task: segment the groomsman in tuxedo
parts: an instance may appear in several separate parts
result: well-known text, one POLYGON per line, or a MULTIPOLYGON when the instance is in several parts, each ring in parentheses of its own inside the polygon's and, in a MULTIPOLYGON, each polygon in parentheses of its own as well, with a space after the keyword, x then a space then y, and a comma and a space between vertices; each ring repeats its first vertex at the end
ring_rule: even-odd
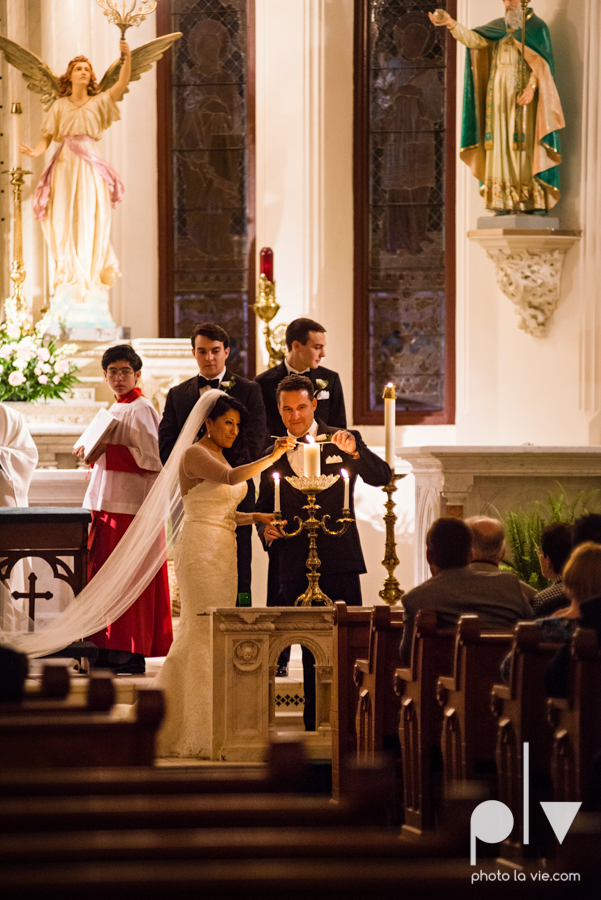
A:
MULTIPOLYGON (((226 361, 230 353, 229 336, 224 329, 213 323, 204 323, 196 326, 191 334, 192 352, 199 368, 200 374, 170 389, 167 396, 163 417, 159 426, 159 449, 161 461, 165 464, 188 416, 200 395, 210 388, 219 388, 232 396, 245 406, 250 414, 245 434, 248 457, 243 463, 261 458, 265 432, 265 410, 260 389, 254 382, 233 373, 226 368, 226 361)), ((238 559, 238 593, 251 593, 252 525, 236 528, 238 559)), ((254 482, 250 479, 246 496, 238 507, 239 511, 252 512, 255 508, 255 493, 254 482)), ((223 453, 228 461, 228 450, 223 453)))
POLYGON ((255 381, 260 385, 266 410, 267 422, 266 447, 272 443, 271 436, 284 436, 285 428, 280 415, 276 399, 276 389, 282 379, 291 374, 306 374, 313 383, 314 394, 317 402, 316 417, 330 425, 340 428, 346 428, 346 416, 342 385, 338 374, 320 364, 325 355, 326 340, 324 327, 312 319, 306 318, 297 318, 288 325, 286 332, 287 355, 282 363, 256 376, 255 381))
MULTIPOLYGON (((317 406, 311 379, 301 375, 289 375, 277 387, 277 402, 285 433, 297 439, 298 444, 262 474, 256 509, 263 512, 274 512, 274 471, 280 474, 281 511, 284 520, 292 524, 296 515, 304 519, 305 495, 286 482, 286 476, 302 475, 304 471, 302 442, 308 436, 332 434, 331 441, 323 445, 321 452, 321 473, 339 475, 343 467, 350 475, 350 514, 354 518, 354 486, 358 476, 369 485, 382 486, 390 482, 391 472, 387 463, 367 448, 359 432, 340 429, 314 417, 317 406)), ((357 526, 354 521, 343 536, 330 536, 320 531, 317 536, 317 550, 320 560, 320 587, 333 601, 343 600, 349 605, 362 605, 360 574, 366 572, 357 526)), ((307 588, 306 565, 308 542, 305 532, 294 538, 283 539, 274 525, 259 526, 259 534, 269 554, 270 571, 274 566, 279 582, 280 594, 268 596, 267 605, 293 606, 297 598, 307 588)), ((305 708, 304 717, 306 730, 315 730, 314 684, 314 660, 310 651, 303 647, 303 664, 305 671, 305 708)), ((319 494, 320 515, 329 514, 331 524, 341 517, 344 498, 344 481, 340 477, 334 485, 319 494)))

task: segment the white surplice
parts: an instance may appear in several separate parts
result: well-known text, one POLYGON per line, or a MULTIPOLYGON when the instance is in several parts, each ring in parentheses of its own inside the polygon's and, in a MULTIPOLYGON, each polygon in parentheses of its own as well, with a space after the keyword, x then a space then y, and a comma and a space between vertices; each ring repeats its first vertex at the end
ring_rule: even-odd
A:
POLYGON ((5 404, 0 403, 0 507, 28 507, 28 493, 31 480, 38 461, 38 454, 36 446, 26 426, 22 415, 5 404))
POLYGON ((158 433, 159 417, 151 402, 142 395, 130 403, 115 403, 110 409, 110 414, 119 420, 110 437, 110 443, 127 446, 135 462, 142 469, 147 470, 146 474, 106 470, 106 454, 102 455, 94 465, 90 482, 83 504, 86 509, 135 515, 148 495, 162 467, 158 449, 158 433))

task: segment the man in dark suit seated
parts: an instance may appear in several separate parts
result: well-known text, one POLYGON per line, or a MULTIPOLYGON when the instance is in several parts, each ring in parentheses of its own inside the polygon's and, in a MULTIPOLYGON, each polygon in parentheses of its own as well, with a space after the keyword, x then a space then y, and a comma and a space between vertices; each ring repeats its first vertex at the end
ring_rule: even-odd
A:
POLYGON ((321 361, 325 355, 326 340, 324 327, 312 319, 306 318, 297 318, 288 325, 286 332, 287 355, 282 363, 256 376, 255 380, 261 388, 267 419, 266 446, 271 445, 273 436, 284 436, 285 428, 280 415, 276 398, 276 388, 283 378, 290 374, 305 374, 313 383, 314 394, 317 401, 316 417, 322 421, 339 428, 346 428, 346 414, 341 381, 337 373, 322 366, 321 361))
POLYGON ((529 602, 523 597, 519 581, 513 573, 497 572, 489 574, 475 571, 470 568, 472 545, 472 531, 462 520, 450 517, 441 517, 434 522, 426 536, 426 554, 432 577, 420 585, 407 592, 402 599, 404 610, 404 629, 400 649, 401 665, 410 666, 414 624, 418 611, 422 609, 436 610, 439 627, 453 627, 463 614, 477 614, 484 629, 512 629, 517 621, 532 618, 533 612, 529 602))
MULTIPOLYGON (((358 432, 339 429, 315 418, 316 401, 311 380, 302 375, 289 375, 278 384, 277 401, 285 431, 300 442, 262 474, 257 511, 274 512, 274 471, 280 474, 281 511, 284 520, 293 524, 296 515, 305 520, 305 495, 286 482, 286 476, 304 475, 302 439, 309 435, 332 434, 332 441, 323 445, 321 453, 321 473, 338 475, 343 467, 350 475, 350 515, 354 518, 354 483, 359 476, 368 484, 381 487, 390 481, 391 473, 388 464, 367 448, 358 432)), ((320 560, 320 587, 332 601, 343 600, 349 605, 362 605, 360 574, 366 572, 357 526, 354 521, 343 536, 332 536, 319 531, 317 538, 317 550, 320 560)), ((280 591, 268 597, 267 606, 294 606, 296 599, 307 589, 307 569, 308 541, 305 532, 291 539, 283 539, 276 528, 271 526, 259 526, 259 534, 269 554, 269 569, 276 573, 280 591)), ((305 707, 304 718, 306 730, 315 730, 315 683, 313 655, 303 646, 303 665, 305 672, 305 707)), ((331 524, 341 517, 344 500, 344 481, 340 477, 331 487, 319 494, 320 516, 329 513, 331 524)))
MULTIPOLYGON (((255 382, 234 374, 226 368, 226 361, 230 353, 229 336, 224 329, 213 323, 204 323, 196 326, 191 335, 192 351, 199 369, 198 375, 170 389, 167 396, 163 417, 159 426, 159 450, 162 463, 166 463, 187 418, 202 393, 211 388, 219 388, 235 398, 246 407, 249 413, 248 427, 244 430, 248 457, 234 464, 240 464, 259 459, 262 454, 265 430, 265 411, 260 389, 255 382)), ((236 528, 238 564, 238 593, 251 593, 252 525, 236 528)), ((238 507, 238 511, 251 512, 255 509, 255 483, 250 479, 247 494, 238 507)), ((224 456, 233 465, 226 449, 224 456)))

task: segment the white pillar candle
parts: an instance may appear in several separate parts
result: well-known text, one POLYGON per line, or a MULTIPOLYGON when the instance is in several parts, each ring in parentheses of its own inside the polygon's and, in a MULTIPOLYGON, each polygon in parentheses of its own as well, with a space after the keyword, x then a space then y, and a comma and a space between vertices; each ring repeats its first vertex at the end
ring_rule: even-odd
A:
POLYGON ((10 122, 11 126, 10 133, 10 168, 18 168, 20 164, 20 156, 19 149, 21 141, 20 132, 21 134, 21 121, 22 111, 20 103, 13 103, 11 106, 11 117, 10 122))
POLYGON ((343 509, 350 509, 350 488, 349 473, 345 469, 341 469, 340 473, 344 480, 344 496, 343 509))
POLYGON ((321 459, 320 455, 321 451, 320 445, 310 438, 309 442, 303 445, 304 461, 304 473, 305 477, 320 477, 321 473, 320 463, 321 459))
POLYGON ((278 513, 281 511, 280 504, 280 475, 277 471, 273 474, 274 482, 274 512, 278 513))
POLYGON ((396 416, 396 391, 393 383, 388 383, 383 393, 384 403, 385 435, 385 460, 394 472, 395 458, 395 438, 396 416))

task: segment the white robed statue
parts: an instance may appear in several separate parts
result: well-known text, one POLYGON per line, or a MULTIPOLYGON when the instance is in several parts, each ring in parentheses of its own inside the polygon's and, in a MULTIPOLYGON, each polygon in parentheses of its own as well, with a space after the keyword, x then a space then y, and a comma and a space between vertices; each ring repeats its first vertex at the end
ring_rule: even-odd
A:
POLYGON ((116 103, 127 93, 129 81, 138 80, 181 35, 177 33, 158 38, 130 52, 127 42, 120 41, 121 57, 112 64, 98 84, 90 61, 82 55, 71 60, 64 75, 57 77, 39 57, 0 35, 0 47, 9 63, 21 70, 29 88, 39 94, 46 113, 42 123, 42 137, 35 147, 22 144, 19 151, 30 157, 41 156, 55 140, 59 145, 51 161, 44 171, 35 192, 34 203, 35 216, 40 222, 54 266, 53 292, 49 311, 43 323, 46 329, 63 327, 114 328, 115 324, 109 310, 108 291, 120 274, 118 261, 110 242, 111 210, 123 197, 124 185, 114 169, 98 153, 97 144, 105 130, 121 117, 116 103))

